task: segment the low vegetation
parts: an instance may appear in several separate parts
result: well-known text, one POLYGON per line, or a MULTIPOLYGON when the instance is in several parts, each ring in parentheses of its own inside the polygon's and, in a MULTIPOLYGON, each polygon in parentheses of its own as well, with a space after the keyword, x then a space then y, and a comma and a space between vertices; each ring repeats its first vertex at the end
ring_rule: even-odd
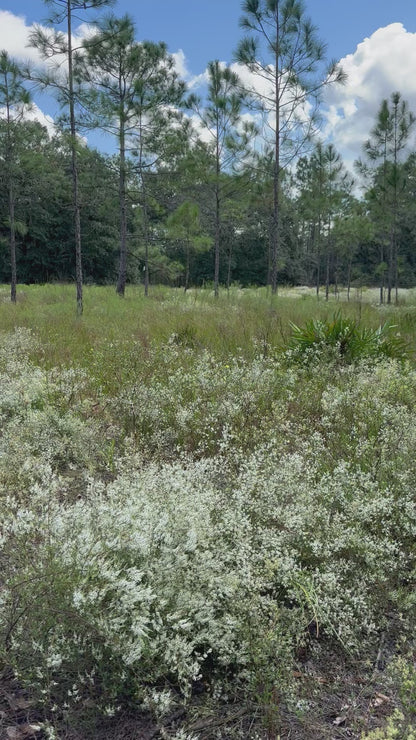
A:
POLYGON ((415 737, 416 517, 416 394, 414 296, 409 291, 399 307, 376 306, 369 291, 359 301, 318 303, 306 293, 289 291, 273 298, 263 290, 232 290, 216 299, 207 291, 154 290, 147 301, 132 288, 122 301, 107 288, 86 289, 84 317, 74 318, 72 288, 52 286, 24 288, 15 307, 5 300, 0 307, 0 410, 2 431, 0 441, 0 662, 7 701, 0 717, 7 738, 167 738, 185 740, 216 738, 352 738, 368 740, 415 737))

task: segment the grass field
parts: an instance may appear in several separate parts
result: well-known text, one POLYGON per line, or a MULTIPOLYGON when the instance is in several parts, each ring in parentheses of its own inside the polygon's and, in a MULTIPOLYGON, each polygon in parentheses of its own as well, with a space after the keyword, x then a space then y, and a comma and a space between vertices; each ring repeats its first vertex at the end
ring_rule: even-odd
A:
POLYGON ((10 304, 7 285, 0 289, 0 580, 0 665, 4 688, 0 698, 0 737, 75 740, 94 738, 169 738, 177 740, 311 738, 414 739, 416 711, 416 544, 416 291, 401 291, 399 306, 377 306, 377 290, 365 290, 318 303, 312 289, 286 289, 273 298, 265 289, 233 289, 216 300, 210 291, 154 288, 147 300, 139 288, 130 288, 122 301, 112 288, 86 287, 83 317, 76 317, 73 286, 22 286, 16 306, 10 304))

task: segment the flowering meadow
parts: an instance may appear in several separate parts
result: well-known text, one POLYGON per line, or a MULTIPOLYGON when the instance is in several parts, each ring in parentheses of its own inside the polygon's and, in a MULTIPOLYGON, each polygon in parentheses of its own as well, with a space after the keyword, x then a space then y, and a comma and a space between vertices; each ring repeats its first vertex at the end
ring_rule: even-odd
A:
POLYGON ((4 692, 0 697, 0 737, 68 739, 121 738, 186 740, 304 738, 411 739, 416 737, 416 388, 415 347, 416 297, 409 293, 398 307, 380 307, 362 295, 352 302, 319 302, 303 292, 268 296, 263 290, 233 290, 215 300, 208 291, 182 293, 173 289, 155 289, 147 300, 133 287, 122 301, 108 288, 88 288, 83 318, 74 316, 72 288, 65 286, 26 287, 15 307, 4 298, 0 306, 0 667, 4 692), (301 334, 313 317, 316 336, 301 334))

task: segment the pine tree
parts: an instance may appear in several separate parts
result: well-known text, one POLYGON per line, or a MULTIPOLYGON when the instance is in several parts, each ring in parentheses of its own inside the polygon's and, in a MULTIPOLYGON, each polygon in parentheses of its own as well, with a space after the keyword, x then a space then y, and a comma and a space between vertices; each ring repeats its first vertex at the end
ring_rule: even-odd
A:
POLYGON ((245 99, 240 79, 234 71, 215 60, 208 63, 208 88, 206 104, 196 95, 190 96, 186 105, 198 116, 200 123, 210 137, 209 148, 212 159, 212 170, 206 172, 206 178, 213 191, 214 202, 214 291, 217 298, 219 293, 219 281, 221 242, 221 214, 224 200, 227 196, 229 181, 223 174, 231 171, 247 156, 249 144, 255 133, 254 125, 242 121, 243 108, 245 99))
POLYGON ((5 123, 4 134, 2 138, 2 155, 7 184, 8 200, 9 235, 10 251, 11 275, 11 302, 16 303, 17 274, 16 263, 16 233, 17 227, 15 215, 16 197, 17 156, 18 136, 18 124, 30 103, 30 96, 24 85, 24 79, 22 71, 16 62, 11 59, 6 51, 0 51, 0 107, 5 108, 5 123))
MULTIPOLYGON (((77 312, 80 316, 83 311, 83 283, 82 260, 81 223, 79 188, 79 177, 77 155, 77 132, 76 109, 77 97, 75 89, 74 60, 76 51, 73 47, 73 19, 79 20, 79 11, 86 11, 90 9, 98 10, 113 4, 115 0, 42 0, 52 10, 48 22, 54 25, 65 24, 65 33, 55 29, 47 30, 40 26, 36 26, 30 37, 30 44, 39 49, 43 59, 48 60, 58 55, 64 55, 67 60, 67 74, 66 79, 62 79, 62 74, 59 64, 45 74, 37 75, 37 81, 44 87, 52 87, 55 91, 62 107, 68 111, 71 148, 71 168, 73 195, 74 236, 75 242, 77 305, 77 312)), ((32 71, 31 78, 35 77, 32 71)))
MULTIPOLYGON (((84 43, 85 54, 80 66, 80 73, 90 86, 86 100, 89 108, 96 116, 98 125, 117 137, 119 156, 120 253, 120 259, 117 291, 120 296, 124 296, 127 276, 127 204, 128 153, 133 150, 136 154, 137 170, 139 176, 145 229, 147 234, 147 199, 145 171, 154 164, 160 154, 156 142, 160 128, 166 123, 165 110, 180 104, 184 91, 184 85, 179 81, 165 43, 135 42, 135 26, 129 15, 119 19, 112 15, 100 24, 98 33, 84 43)), ((148 239, 145 238, 146 246, 145 269, 145 291, 147 295, 149 282, 148 239)))
POLYGON ((252 97, 258 101, 265 117, 265 129, 268 133, 272 128, 272 151, 274 168, 273 181, 273 224, 271 254, 271 278, 272 292, 277 293, 278 259, 280 248, 280 185, 282 170, 287 162, 298 156, 305 142, 309 139, 314 126, 320 93, 325 86, 335 82, 342 83, 346 77, 335 61, 323 70, 326 47, 317 37, 316 29, 306 16, 303 0, 245 0, 242 4, 243 15, 240 26, 249 33, 240 43, 236 52, 236 60, 262 81, 261 85, 251 85, 252 97))
MULTIPOLYGON (((386 98, 381 103, 376 122, 364 147, 365 154, 370 163, 374 163, 375 168, 369 170, 361 160, 356 163, 361 173, 371 177, 373 185, 371 193, 374 201, 378 205, 379 221, 382 225, 382 232, 379 237, 380 245, 380 267, 382 267, 387 256, 387 303, 391 303, 393 284, 396 290, 396 303, 398 296, 398 242, 397 235, 400 198, 404 188, 403 169, 400 159, 400 155, 407 143, 416 118, 409 110, 408 103, 402 99, 400 92, 393 92, 389 102, 386 98), (388 248, 385 255, 385 244, 388 248)), ((381 268, 380 303, 384 302, 384 272, 381 268)))

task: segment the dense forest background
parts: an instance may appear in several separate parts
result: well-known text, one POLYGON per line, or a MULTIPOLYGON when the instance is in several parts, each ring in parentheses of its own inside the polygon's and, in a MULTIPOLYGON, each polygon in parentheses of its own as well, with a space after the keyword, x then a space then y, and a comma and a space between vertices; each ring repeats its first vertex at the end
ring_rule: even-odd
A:
MULTIPOLYGON (((82 239, 82 278, 86 283, 115 284, 122 295, 126 282, 159 283, 185 287, 205 285, 253 285, 308 284, 327 294, 340 286, 379 285, 381 302, 394 300, 398 288, 415 285, 416 200, 416 154, 409 145, 415 118, 398 91, 380 103, 379 113, 351 173, 332 144, 321 140, 318 115, 321 90, 328 84, 342 84, 342 69, 323 66, 325 46, 319 43, 300 3, 243 2, 243 25, 247 31, 235 57, 250 72, 253 85, 246 85, 234 70, 216 61, 209 63, 204 98, 189 95, 164 44, 138 41, 132 19, 102 16, 95 33, 75 51, 67 41, 73 11, 82 12, 85 3, 55 1, 55 24, 48 35, 40 26, 31 41, 50 62, 44 69, 22 69, 2 51, 0 69, 0 162, 0 281, 29 283, 80 280, 82 239), (27 120, 31 90, 37 86, 58 96, 62 113, 52 134, 38 122, 27 120), (87 145, 88 131, 99 129, 113 137, 113 155, 103 153, 87 145), (68 73, 50 66, 54 55, 67 55, 68 73), (259 94, 255 86, 256 74, 266 80, 273 95, 259 94), (272 29, 262 48, 259 41, 264 27, 272 29)), ((112 3, 96 0, 88 7, 97 11, 112 3)))

